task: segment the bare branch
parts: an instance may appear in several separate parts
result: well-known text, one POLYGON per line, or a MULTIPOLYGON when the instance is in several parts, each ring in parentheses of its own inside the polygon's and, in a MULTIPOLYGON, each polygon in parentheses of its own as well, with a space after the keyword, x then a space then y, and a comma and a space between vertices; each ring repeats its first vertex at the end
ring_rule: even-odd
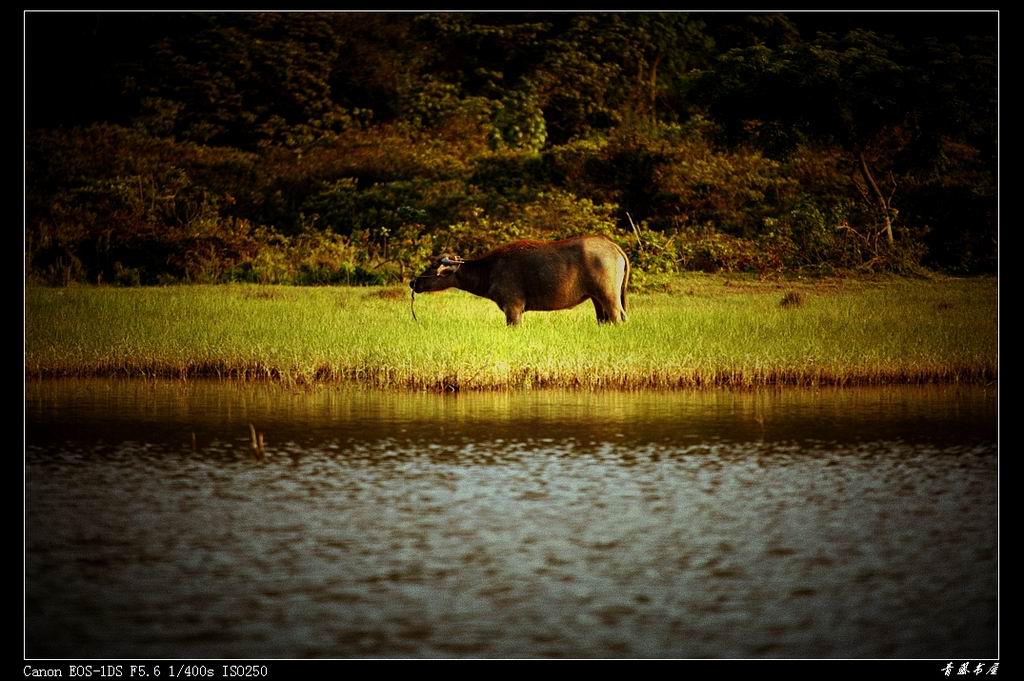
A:
POLYGON ((639 230, 634 222, 631 217, 627 210, 626 214, 633 231, 636 238, 639 249, 642 255, 644 252, 644 248, 642 240, 640 234, 639 230))

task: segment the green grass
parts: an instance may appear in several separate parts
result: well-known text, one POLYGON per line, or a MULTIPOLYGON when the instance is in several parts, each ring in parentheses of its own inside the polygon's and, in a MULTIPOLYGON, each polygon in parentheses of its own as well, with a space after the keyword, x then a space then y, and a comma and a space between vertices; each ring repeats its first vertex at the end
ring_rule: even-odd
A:
POLYGON ((662 292, 630 295, 630 322, 616 326, 598 326, 590 302, 564 312, 527 312, 520 328, 506 328, 503 315, 492 302, 458 291, 416 297, 417 322, 411 318, 408 289, 316 288, 240 285, 145 288, 28 288, 26 295, 26 370, 29 377, 90 376, 196 377, 277 380, 297 384, 352 382, 371 386, 435 390, 558 387, 634 389, 706 386, 815 385, 990 381, 997 373, 996 279, 851 279, 763 281, 739 277, 688 275, 673 280, 662 292), (790 291, 795 304, 780 305, 790 291))

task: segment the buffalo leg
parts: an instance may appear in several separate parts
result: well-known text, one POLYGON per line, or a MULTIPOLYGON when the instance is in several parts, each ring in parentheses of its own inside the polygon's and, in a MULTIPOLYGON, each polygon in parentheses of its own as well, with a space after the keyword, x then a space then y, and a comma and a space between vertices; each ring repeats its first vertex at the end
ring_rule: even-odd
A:
POLYGON ((622 322, 626 322, 626 314, 617 300, 614 299, 610 307, 610 321, 614 323, 622 322))
POLYGON ((615 297, 603 297, 599 299, 595 297, 593 300, 599 323, 616 323, 626 321, 626 315, 620 304, 619 300, 615 297))

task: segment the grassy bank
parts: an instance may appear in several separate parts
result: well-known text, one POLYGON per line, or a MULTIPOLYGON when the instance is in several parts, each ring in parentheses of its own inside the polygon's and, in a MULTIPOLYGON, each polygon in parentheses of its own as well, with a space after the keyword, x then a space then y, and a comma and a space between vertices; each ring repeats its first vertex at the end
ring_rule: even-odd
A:
POLYGON ((997 347, 995 279, 846 279, 770 281, 708 275, 686 275, 673 280, 663 291, 631 295, 630 322, 617 326, 598 326, 589 302, 569 312, 527 313, 520 328, 505 328, 503 315, 492 302, 455 291, 416 298, 417 321, 412 320, 407 289, 287 287, 240 285, 151 288, 29 288, 26 295, 26 370, 29 377, 85 376, 212 377, 279 380, 290 383, 353 382, 380 387, 440 390, 544 387, 615 388, 781 385, 841 385, 920 382, 977 382, 995 379, 997 347))

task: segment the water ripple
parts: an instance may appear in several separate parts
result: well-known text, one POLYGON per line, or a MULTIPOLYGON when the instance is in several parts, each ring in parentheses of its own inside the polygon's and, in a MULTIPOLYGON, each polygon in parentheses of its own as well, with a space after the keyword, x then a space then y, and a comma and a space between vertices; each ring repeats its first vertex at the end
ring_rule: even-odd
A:
POLYGON ((996 452, 991 405, 958 394, 957 415, 969 415, 958 438, 947 423, 933 438, 914 414, 936 409, 931 393, 905 393, 902 425, 890 421, 873 439, 817 427, 815 405, 833 414, 819 394, 773 403, 754 396, 764 424, 795 405, 807 417, 773 438, 750 438, 739 425, 748 413, 742 401, 657 403, 640 409, 628 401, 587 399, 597 413, 637 410, 628 427, 543 426, 555 422, 531 395, 530 421, 514 429, 485 409, 486 429, 463 413, 463 427, 438 438, 435 402, 423 418, 403 417, 400 428, 322 426, 323 405, 311 395, 311 416, 303 421, 294 395, 288 398, 289 421, 268 425, 264 454, 254 453, 237 416, 228 385, 226 395, 201 393, 187 413, 215 404, 206 421, 137 428, 131 400, 114 390, 120 420, 111 416, 111 405, 47 393, 62 415, 30 411, 27 449, 26 587, 28 651, 33 656, 118 657, 933 657, 978 658, 996 655, 996 452), (683 430, 700 438, 682 437, 668 404, 691 420, 683 430))

